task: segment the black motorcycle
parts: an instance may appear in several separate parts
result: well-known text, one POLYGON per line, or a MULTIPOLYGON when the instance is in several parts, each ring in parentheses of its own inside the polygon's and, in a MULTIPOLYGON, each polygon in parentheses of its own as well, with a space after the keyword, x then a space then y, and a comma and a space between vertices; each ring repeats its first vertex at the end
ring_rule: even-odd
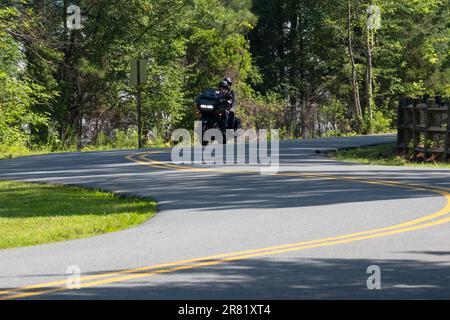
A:
MULTIPOLYGON (((201 93, 198 97, 196 101, 197 107, 201 115, 202 129, 202 136, 203 138, 206 131, 212 129, 217 129, 221 131, 223 138, 223 142, 226 143, 226 134, 225 111, 230 107, 230 103, 221 92, 213 89, 208 89, 201 93)), ((241 128, 241 123, 239 119, 235 118, 233 126, 234 130, 237 130, 241 128)), ((202 141, 202 145, 207 145, 210 141, 202 141)))

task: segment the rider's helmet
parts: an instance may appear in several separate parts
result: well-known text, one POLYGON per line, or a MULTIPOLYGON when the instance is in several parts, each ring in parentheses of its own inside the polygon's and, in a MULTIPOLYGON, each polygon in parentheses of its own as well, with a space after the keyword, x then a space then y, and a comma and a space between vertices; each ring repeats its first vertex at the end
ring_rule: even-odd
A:
POLYGON ((233 83, 231 78, 229 77, 225 77, 223 80, 227 82, 230 87, 231 87, 233 83))
POLYGON ((219 82, 219 89, 223 89, 222 88, 226 90, 229 89, 229 85, 227 81, 223 80, 219 82))

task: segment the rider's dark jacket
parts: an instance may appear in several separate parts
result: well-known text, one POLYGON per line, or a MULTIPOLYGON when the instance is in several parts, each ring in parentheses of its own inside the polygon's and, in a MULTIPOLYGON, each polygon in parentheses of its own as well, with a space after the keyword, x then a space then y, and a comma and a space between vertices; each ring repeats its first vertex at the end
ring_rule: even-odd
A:
POLYGON ((236 109, 237 105, 236 96, 235 92, 232 90, 228 90, 228 91, 224 93, 225 98, 229 104, 230 107, 228 108, 232 108, 236 109))

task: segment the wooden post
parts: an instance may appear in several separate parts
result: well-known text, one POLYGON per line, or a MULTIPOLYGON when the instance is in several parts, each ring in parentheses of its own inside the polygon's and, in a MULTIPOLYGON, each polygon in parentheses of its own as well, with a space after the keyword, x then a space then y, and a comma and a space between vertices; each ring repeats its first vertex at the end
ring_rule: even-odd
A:
POLYGON ((419 143, 419 135, 420 135, 418 127, 420 120, 420 116, 418 120, 417 113, 417 100, 415 100, 413 101, 412 110, 412 134, 413 148, 413 152, 415 152, 415 150, 419 143))
POLYGON ((399 152, 404 151, 406 147, 405 144, 405 125, 404 116, 405 98, 403 97, 399 99, 398 112, 398 124, 397 147, 399 152))
POLYGON ((425 117, 425 142, 424 151, 425 157, 426 159, 429 155, 429 149, 431 140, 430 131, 431 124, 430 113, 431 115, 430 108, 435 105, 435 100, 431 98, 427 98, 426 102, 425 117))
POLYGON ((415 128, 411 128, 412 123, 413 124, 411 115, 410 110, 409 108, 410 104, 414 104, 414 101, 409 98, 406 100, 406 104, 404 108, 404 141, 406 154, 410 153, 409 147, 412 137, 412 133, 414 129, 415 128))
POLYGON ((409 122, 408 108, 407 108, 410 102, 410 99, 408 98, 405 103, 403 110, 403 115, 404 119, 403 124, 404 122, 404 138, 403 136, 405 148, 406 153, 410 152, 409 151, 410 132, 408 128, 409 122))

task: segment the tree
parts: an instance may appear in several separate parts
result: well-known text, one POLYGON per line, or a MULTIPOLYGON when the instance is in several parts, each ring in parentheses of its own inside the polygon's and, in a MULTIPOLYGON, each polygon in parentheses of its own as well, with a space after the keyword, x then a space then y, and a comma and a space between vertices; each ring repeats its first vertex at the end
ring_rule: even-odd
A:
POLYGON ((0 124, 0 144, 23 146, 29 146, 33 142, 31 138, 33 133, 38 134, 37 129, 48 126, 48 115, 44 112, 37 110, 37 106, 42 106, 47 104, 54 95, 29 77, 25 71, 26 65, 25 56, 22 50, 22 45, 18 40, 24 30, 31 28, 32 22, 27 14, 22 14, 16 7, 0 6, 0 124))
POLYGON ((353 19, 352 8, 352 1, 348 0, 347 9, 348 10, 347 15, 347 36, 349 57, 351 65, 351 83, 353 96, 354 110, 354 114, 356 122, 356 129, 359 131, 362 120, 362 116, 360 96, 359 90, 358 77, 354 55, 353 50, 353 33, 352 31, 353 27, 352 23, 353 19))
POLYGON ((327 95, 324 79, 337 72, 335 68, 340 68, 334 61, 341 56, 336 54, 335 48, 339 46, 339 38, 336 30, 330 20, 330 16, 335 8, 335 4, 325 1, 276 1, 260 0, 255 2, 254 12, 259 16, 259 23, 249 36, 253 45, 251 49, 257 64, 263 76, 263 82, 255 88, 263 92, 274 91, 282 95, 289 103, 289 109, 286 116, 286 126, 291 126, 292 136, 299 134, 304 137, 314 136, 316 132, 318 107, 327 95))

